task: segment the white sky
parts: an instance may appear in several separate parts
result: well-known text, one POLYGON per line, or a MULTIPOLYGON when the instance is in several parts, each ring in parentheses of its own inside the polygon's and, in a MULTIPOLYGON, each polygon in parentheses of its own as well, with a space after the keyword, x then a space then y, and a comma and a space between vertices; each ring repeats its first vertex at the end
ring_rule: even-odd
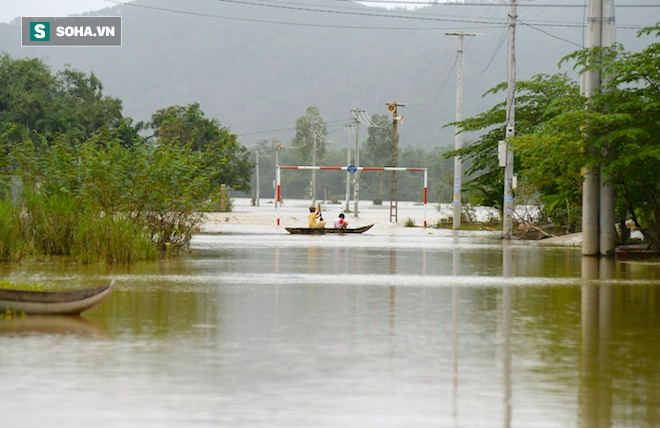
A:
POLYGON ((0 0, 0 22, 6 23, 17 17, 24 16, 40 16, 44 17, 59 16, 64 16, 98 10, 113 6, 117 4, 103 0, 0 0))

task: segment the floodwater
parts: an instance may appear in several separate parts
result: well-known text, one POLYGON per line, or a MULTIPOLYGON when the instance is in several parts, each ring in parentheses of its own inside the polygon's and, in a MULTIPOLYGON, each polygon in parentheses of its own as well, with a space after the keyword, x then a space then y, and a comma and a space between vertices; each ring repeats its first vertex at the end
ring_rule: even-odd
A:
POLYGON ((582 259, 579 248, 550 247, 528 242, 503 242, 489 233, 407 228, 374 229, 362 235, 296 236, 274 227, 196 236, 190 258, 118 268, 42 264, 0 267, 1 277, 15 280, 34 279, 81 288, 115 280, 117 287, 107 302, 79 318, 30 318, 0 322, 0 406, 3 426, 42 427, 593 427, 598 426, 639 427, 660 426, 660 269, 658 265, 582 259))

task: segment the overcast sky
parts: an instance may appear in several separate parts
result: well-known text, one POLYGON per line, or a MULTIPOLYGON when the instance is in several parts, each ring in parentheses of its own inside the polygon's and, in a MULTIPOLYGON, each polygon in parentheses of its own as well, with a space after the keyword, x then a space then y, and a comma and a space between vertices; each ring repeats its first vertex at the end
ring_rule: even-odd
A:
POLYGON ((16 17, 25 16, 39 16, 43 17, 60 16, 66 16, 72 14, 77 14, 102 9, 116 4, 103 0, 2 0, 2 4, 0 7, 0 22, 6 23, 16 17))

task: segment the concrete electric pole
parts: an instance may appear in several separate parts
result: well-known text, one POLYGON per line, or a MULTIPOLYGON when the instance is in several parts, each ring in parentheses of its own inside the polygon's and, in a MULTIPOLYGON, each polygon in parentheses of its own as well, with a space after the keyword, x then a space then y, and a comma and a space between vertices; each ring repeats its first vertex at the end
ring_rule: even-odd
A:
POLYGON ((255 206, 259 207, 260 203, 260 178, 259 157, 259 152, 260 148, 259 146, 255 146, 255 152, 256 162, 255 166, 256 172, 256 184, 255 189, 256 193, 255 198, 255 206))
MULTIPOLYGON (((475 36, 475 33, 457 32, 448 32, 444 35, 458 35, 457 62, 456 66, 457 70, 456 105, 456 109, 455 122, 459 123, 462 119, 462 113, 463 61, 463 36, 475 36)), ((454 179, 453 202, 453 230, 459 230, 461 223, 461 207, 462 167, 462 161, 460 156, 454 156, 454 179)), ((457 124, 455 127, 455 150, 460 150, 462 147, 462 137, 460 128, 457 124)))
MULTIPOLYGON (((312 172, 311 183, 311 193, 312 205, 316 205, 316 169, 312 169, 311 174, 312 172)), ((317 135, 316 131, 313 131, 313 141, 312 162, 312 166, 316 166, 317 148, 317 135)))
POLYGON ((515 136, 515 96, 516 74, 515 47, 515 32, 517 16, 517 0, 511 0, 511 3, 508 18, 509 33, 508 52, 508 89, 506 107, 506 117, 505 140, 506 151, 505 156, 504 185, 503 218, 503 222, 502 239, 512 239, 513 235, 513 189, 514 155, 511 145, 510 139, 515 136))
MULTIPOLYGON (((353 112, 356 123, 355 124, 356 137, 355 150, 355 167, 358 168, 360 163, 359 154, 359 146, 360 118, 360 114, 365 111, 358 108, 350 110, 353 112)), ((359 211, 358 207, 359 199, 359 169, 356 169, 354 179, 354 216, 357 217, 359 216, 359 211)))
MULTIPOLYGON (((592 255, 615 256, 614 203, 614 189, 610 182, 608 176, 602 176, 600 167, 585 167, 584 174, 582 210, 583 210, 582 233, 582 255, 592 255)), ((589 0, 588 5, 587 34, 587 48, 595 48, 611 46, 615 39, 614 10, 613 0, 589 0)), ((590 98, 600 91, 603 81, 603 75, 602 70, 586 70, 583 90, 585 97, 590 98)), ((590 59, 592 65, 597 64, 600 60, 596 55, 590 59)), ((587 136, 589 135, 589 129, 585 129, 587 136)), ((586 150, 595 150, 592 146, 586 150)))

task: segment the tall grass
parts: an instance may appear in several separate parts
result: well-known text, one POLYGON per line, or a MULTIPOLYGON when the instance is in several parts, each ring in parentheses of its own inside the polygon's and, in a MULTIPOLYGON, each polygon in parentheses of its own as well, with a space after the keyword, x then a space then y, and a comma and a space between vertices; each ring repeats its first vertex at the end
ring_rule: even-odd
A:
POLYGON ((25 193, 26 219, 26 236, 36 255, 57 256, 69 256, 74 232, 81 215, 81 208, 75 199, 67 193, 60 192, 48 195, 40 194, 36 192, 25 193))
POLYGON ((81 219, 75 232, 71 250, 73 258, 83 263, 93 263, 98 262, 128 264, 141 260, 155 260, 158 255, 157 246, 149 236, 145 229, 134 223, 131 218, 111 217, 100 213, 95 216, 88 215, 81 219))
POLYGON ((0 200, 0 262, 15 262, 20 260, 25 254, 25 241, 23 237, 21 221, 21 212, 20 207, 16 207, 10 197, 0 200))
POLYGON ((43 195, 35 192, 26 195, 24 199, 24 213, 21 217, 22 208, 7 201, 0 205, 0 261, 16 261, 26 252, 32 255, 42 257, 63 257, 69 260, 84 263, 132 263, 142 260, 155 260, 158 255, 158 248, 147 229, 129 217, 106 215, 91 203, 85 204, 70 194, 62 192, 49 195, 43 195))

